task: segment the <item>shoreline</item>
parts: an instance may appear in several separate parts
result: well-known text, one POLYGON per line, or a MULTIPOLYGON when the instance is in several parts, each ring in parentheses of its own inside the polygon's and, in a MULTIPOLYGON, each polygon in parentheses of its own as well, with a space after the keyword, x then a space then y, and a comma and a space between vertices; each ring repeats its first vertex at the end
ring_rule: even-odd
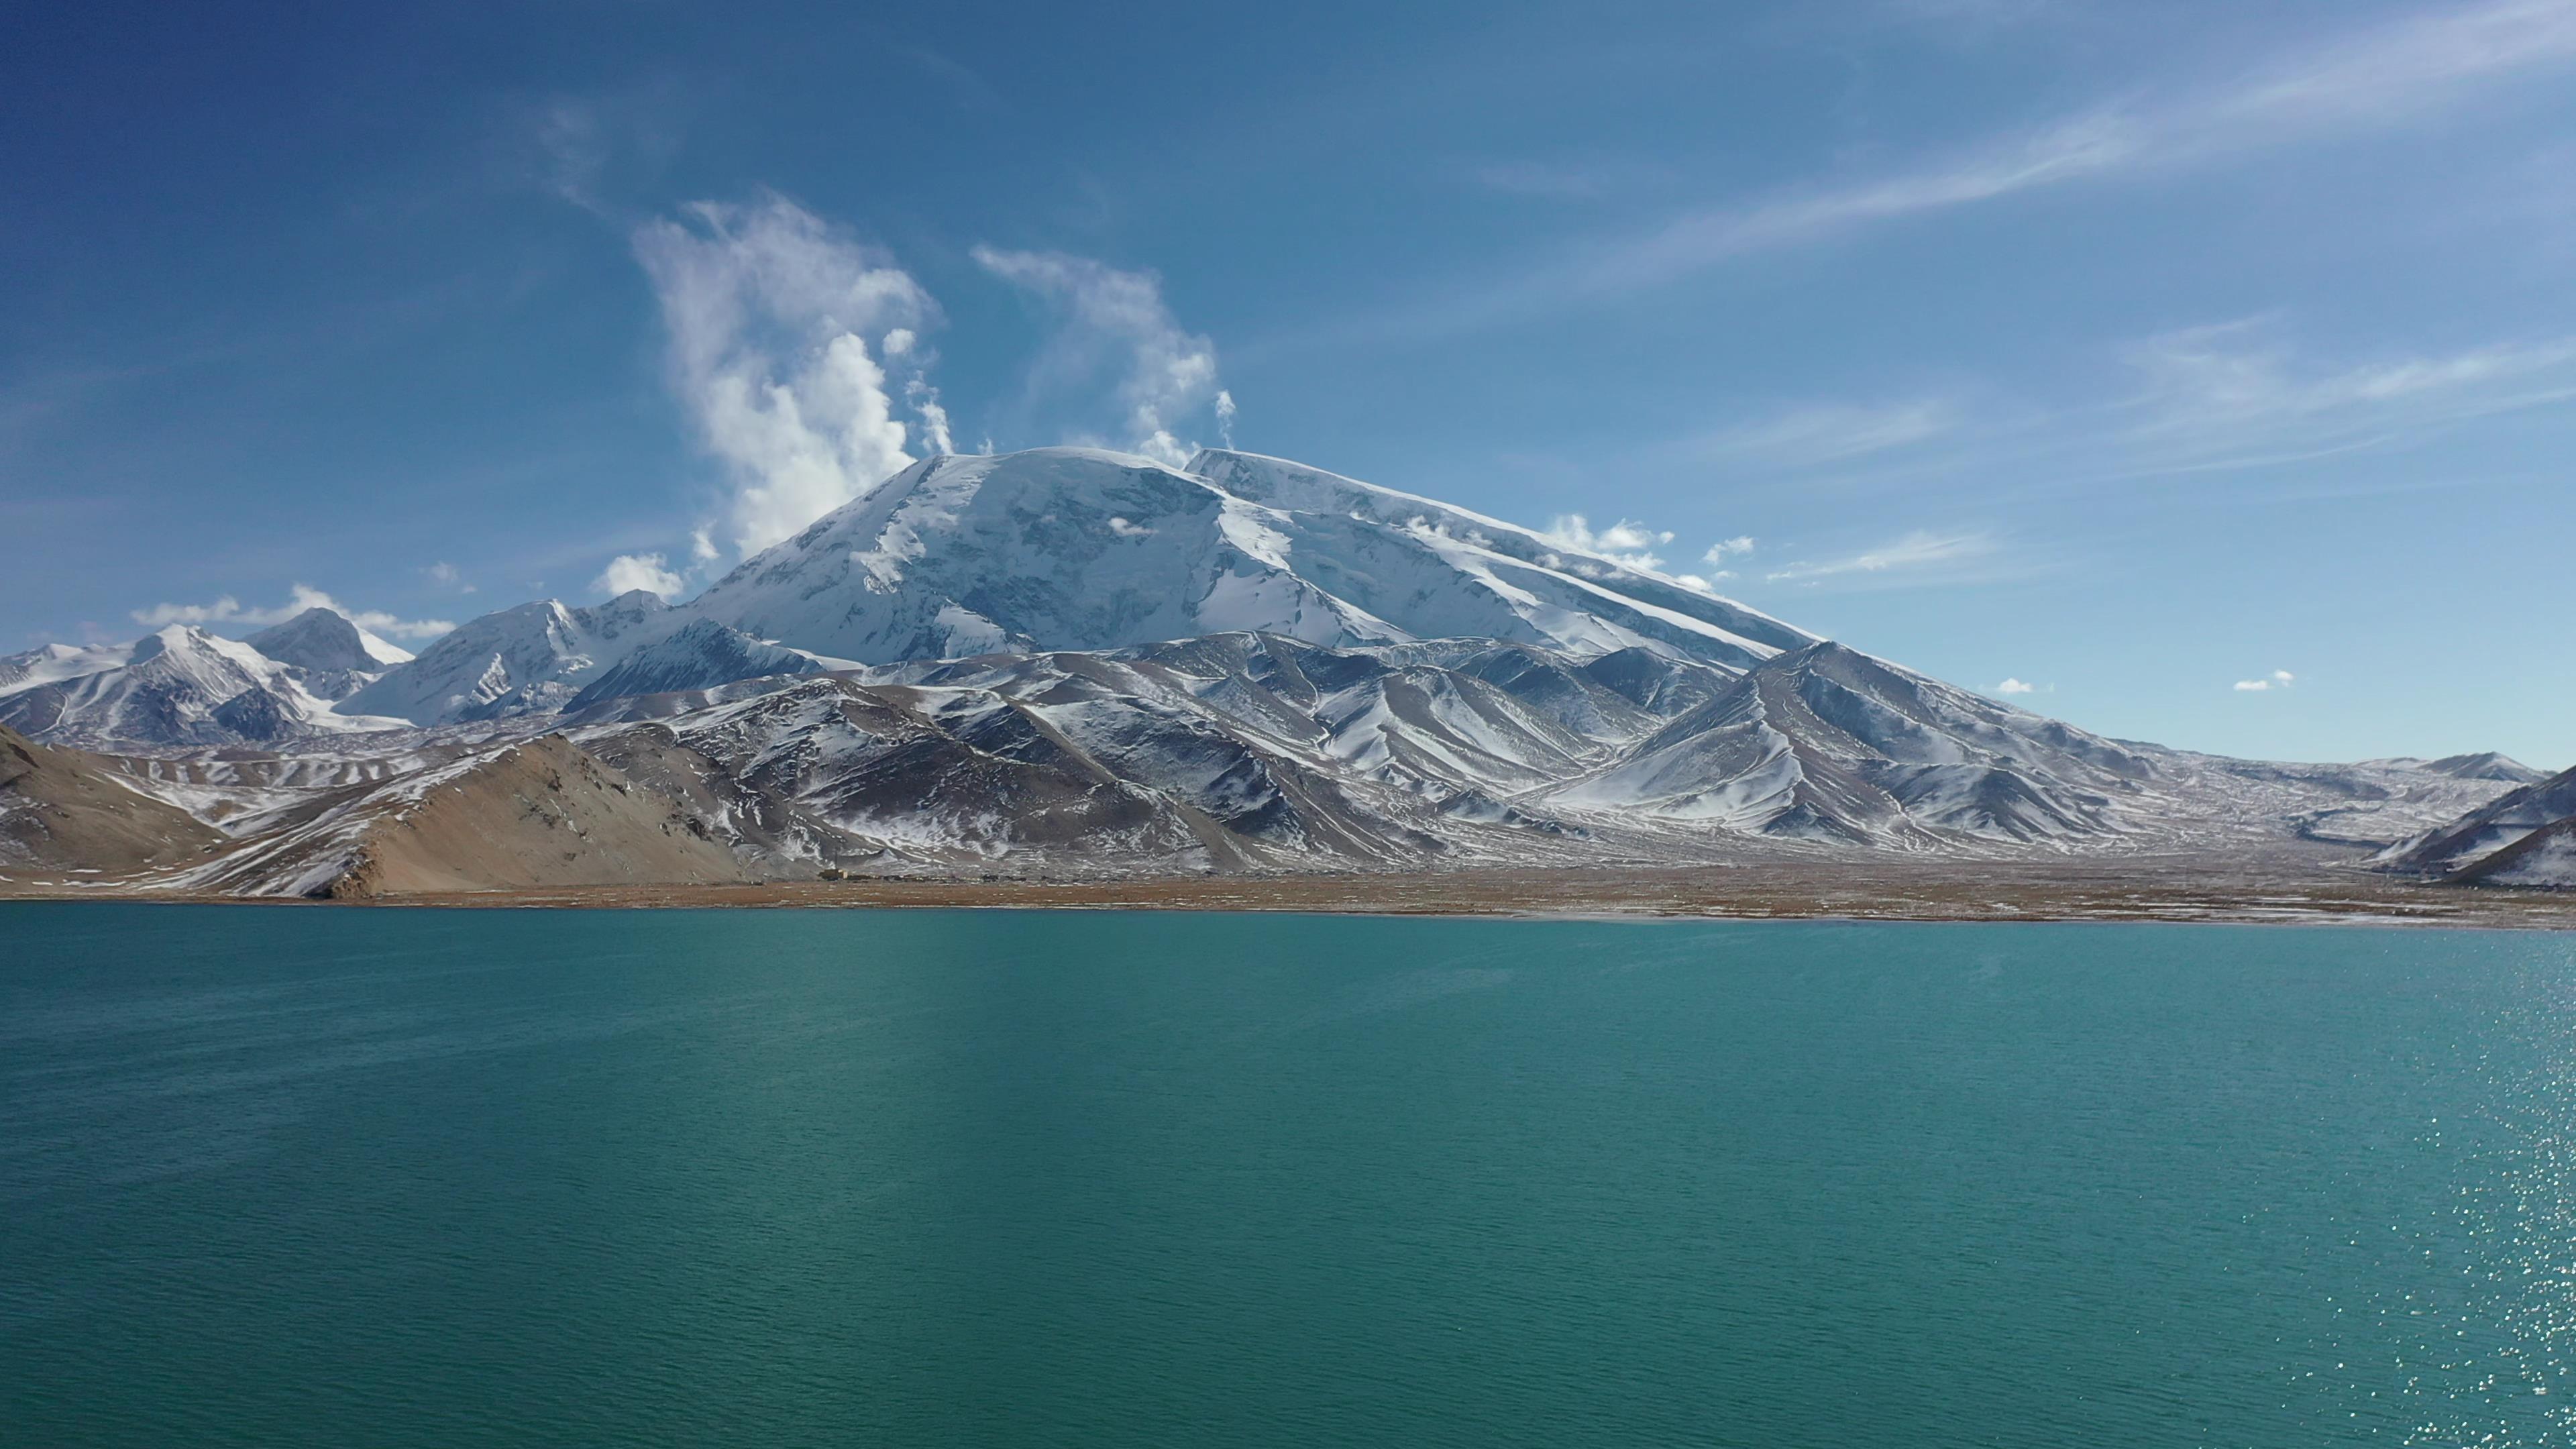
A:
POLYGON ((2145 922, 2576 930, 2576 893, 2441 886, 2302 862, 2260 862, 2229 870, 2186 860, 2129 858, 2117 861, 1808 861, 1626 870, 1589 868, 1471 870, 1423 874, 1227 875, 1087 880, 891 878, 689 886, 599 885, 383 895, 350 901, 168 894, 103 882, 96 886, 22 882, 0 885, 0 899, 169 904, 348 906, 424 909, 866 909, 1139 910, 1558 920, 1751 920, 1975 922, 2145 922))

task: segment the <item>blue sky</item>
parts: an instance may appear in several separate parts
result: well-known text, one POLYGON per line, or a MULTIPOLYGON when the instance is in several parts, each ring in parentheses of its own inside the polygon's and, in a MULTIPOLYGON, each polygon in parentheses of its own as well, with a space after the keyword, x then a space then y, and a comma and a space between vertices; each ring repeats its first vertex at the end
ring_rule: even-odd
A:
POLYGON ((2234 753, 2311 759, 2500 748, 2550 767, 2576 763, 2569 546, 2576 524, 2576 0, 2447 4, 1906 0, 1724 5, 931 6, 924 11, 590 2, 30 11, 0 57, 0 488, 0 647, 134 634, 158 618, 247 626, 318 591, 395 629, 644 579, 685 590, 947 429, 954 447, 1235 442, 1597 540, 1879 654, 2111 734, 2234 753))

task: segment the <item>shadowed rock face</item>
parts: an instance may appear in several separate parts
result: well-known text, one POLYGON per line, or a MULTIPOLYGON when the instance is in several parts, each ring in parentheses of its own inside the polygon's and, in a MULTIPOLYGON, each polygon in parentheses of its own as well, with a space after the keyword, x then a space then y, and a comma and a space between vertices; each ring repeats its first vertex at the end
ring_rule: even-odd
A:
POLYGON ((252 688, 226 701, 211 712, 212 722, 244 741, 274 742, 301 732, 304 726, 288 703, 264 688, 252 688))

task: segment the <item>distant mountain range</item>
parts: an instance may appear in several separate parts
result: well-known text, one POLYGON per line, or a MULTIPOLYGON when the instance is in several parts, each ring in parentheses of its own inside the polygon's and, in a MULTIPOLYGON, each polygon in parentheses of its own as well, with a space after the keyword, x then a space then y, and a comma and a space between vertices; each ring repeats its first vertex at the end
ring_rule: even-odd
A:
MULTIPOLYGON (((239 642, 178 626, 115 649, 48 649, 0 660, 0 721, 86 779, 111 781, 218 833, 185 866, 120 864, 167 890, 339 894, 867 873, 1268 871, 1719 860, 1751 851, 2218 851, 2286 840, 2360 853, 2439 832, 2541 777, 2497 755, 2317 766, 2234 761, 2102 738, 1862 654, 1681 581, 1448 505, 1273 459, 1210 450, 1182 471, 1114 452, 1049 449, 919 463, 675 606, 639 591, 584 609, 544 600, 476 618, 411 658, 324 609, 239 642)), ((20 861, 63 870, 70 855, 19 846, 20 861)))

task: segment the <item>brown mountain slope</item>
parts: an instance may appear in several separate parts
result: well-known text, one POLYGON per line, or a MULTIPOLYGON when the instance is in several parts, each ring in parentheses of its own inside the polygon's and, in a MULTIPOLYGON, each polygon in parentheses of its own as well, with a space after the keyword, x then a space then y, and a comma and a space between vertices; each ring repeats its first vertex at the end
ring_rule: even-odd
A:
POLYGON ((485 890, 579 885, 738 882, 749 878, 729 849, 695 832, 668 798, 634 785, 559 736, 549 736, 502 752, 427 793, 411 808, 386 814, 364 832, 345 872, 322 893, 341 899, 434 891, 485 890))
POLYGON ((354 792, 345 802, 283 830, 244 842, 220 860, 159 883, 167 889, 357 899, 431 892, 443 893, 587 886, 736 883, 750 878, 729 848, 715 841, 669 797, 634 782, 559 736, 549 736, 445 765, 386 790, 354 792))
POLYGON ((225 837, 172 805, 139 794, 116 782, 108 762, 80 751, 37 744, 0 725, 0 875, 78 873, 110 878, 193 860, 225 837))

